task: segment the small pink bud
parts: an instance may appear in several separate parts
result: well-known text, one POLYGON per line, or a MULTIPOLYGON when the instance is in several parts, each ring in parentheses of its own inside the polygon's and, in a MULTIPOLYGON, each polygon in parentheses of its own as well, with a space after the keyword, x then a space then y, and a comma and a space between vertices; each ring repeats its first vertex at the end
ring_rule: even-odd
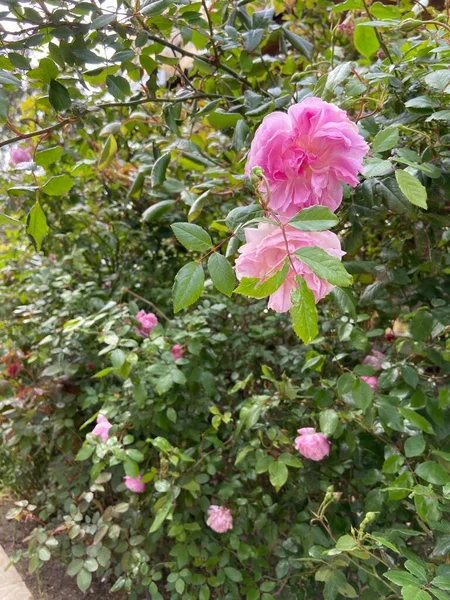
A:
POLYGON ((304 457, 315 461, 319 461, 329 455, 330 449, 330 442, 323 433, 316 432, 314 428, 302 428, 297 430, 300 435, 295 439, 295 447, 304 457))
POLYGON ((372 389, 376 392, 378 388, 378 377, 374 376, 361 376, 361 380, 365 381, 372 389))
POLYGON ((183 358, 184 354, 184 352, 181 346, 182 345, 176 344, 171 349, 171 353, 175 361, 179 360, 179 359, 183 358))
POLYGON ((130 476, 125 475, 124 478, 125 486, 131 491, 135 493, 143 493, 145 490, 146 484, 142 482, 142 477, 143 476, 139 475, 135 478, 130 476))
POLYGON ((366 364, 371 366, 376 370, 380 370, 382 366, 382 362, 385 358, 385 355, 381 352, 377 350, 373 350, 371 355, 366 356, 363 361, 363 364, 366 364))
POLYGON ((233 519, 232 515, 231 510, 223 506, 214 505, 210 505, 208 509, 208 518, 206 522, 209 527, 214 531, 218 533, 224 533, 233 528, 233 519))

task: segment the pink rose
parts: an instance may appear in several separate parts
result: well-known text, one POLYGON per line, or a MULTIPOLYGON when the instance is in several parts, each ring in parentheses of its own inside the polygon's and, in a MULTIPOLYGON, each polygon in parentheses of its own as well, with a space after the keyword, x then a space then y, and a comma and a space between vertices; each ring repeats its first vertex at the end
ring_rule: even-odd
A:
POLYGON ((374 376, 361 376, 361 380, 365 382, 376 392, 378 388, 378 377, 374 376))
POLYGON ((125 486, 131 491, 137 493, 141 493, 145 491, 146 484, 142 482, 142 477, 143 476, 139 475, 135 478, 130 476, 125 475, 127 476, 124 476, 125 486))
POLYGON ((97 423, 92 432, 92 435, 98 437, 104 442, 108 441, 109 433, 110 428, 111 429, 112 425, 105 416, 100 414, 97 418, 97 423))
POLYGON ((173 357, 173 358, 176 362, 177 360, 183 358, 184 354, 184 352, 181 346, 182 345, 176 344, 171 348, 171 353, 173 357))
POLYGON ((233 519, 231 511, 227 508, 223 506, 211 505, 208 509, 208 518, 206 522, 209 527, 214 531, 218 533, 224 533, 233 528, 233 519))
POLYGON ((304 457, 315 461, 319 461, 329 455, 330 449, 330 442, 323 433, 317 433, 314 428, 302 428, 297 430, 300 435, 295 439, 295 447, 304 457))
MULTIPOLYGON (((289 108, 287 114, 277 111, 273 112, 265 117, 257 131, 250 148, 245 174, 250 175, 253 167, 258 166, 262 168, 270 186, 270 207, 283 216, 291 217, 302 209, 318 204, 326 206, 334 212, 342 201, 342 190, 341 181, 353 186, 358 184, 357 174, 362 170, 362 160, 368 150, 368 146, 359 133, 356 125, 350 121, 345 111, 318 98, 310 97, 289 108)), ((265 193, 263 184, 260 190, 265 193)))
MULTIPOLYGON (((245 228, 246 243, 239 250, 240 255, 236 262, 236 275, 239 280, 245 277, 261 278, 269 274, 273 275, 278 269, 282 268, 284 260, 288 254, 282 228, 269 223, 259 223, 257 228, 245 228)), ((318 232, 305 232, 298 230, 291 226, 285 225, 285 234, 291 255, 297 274, 304 278, 306 283, 313 293, 317 303, 333 289, 333 285, 315 275, 310 268, 293 255, 295 250, 308 246, 322 247, 329 255, 340 259, 344 253, 341 249, 340 241, 334 233, 328 231, 318 232)), ((291 306, 291 294, 295 286, 295 272, 290 262, 286 280, 278 290, 269 297, 268 307, 280 313, 288 311, 291 306)))
POLYGON ((12 164, 17 165, 24 162, 32 162, 32 157, 30 149, 26 148, 18 147, 14 147, 10 152, 10 160, 12 164))
POLYGON ((385 358, 385 355, 381 352, 377 350, 373 350, 371 355, 366 356, 363 361, 363 364, 366 364, 371 366, 376 370, 380 370, 382 366, 382 362, 385 358))
POLYGON ((135 318, 142 326, 136 331, 144 337, 148 337, 150 333, 158 324, 158 320, 155 314, 151 313, 146 313, 143 309, 137 313, 135 318))

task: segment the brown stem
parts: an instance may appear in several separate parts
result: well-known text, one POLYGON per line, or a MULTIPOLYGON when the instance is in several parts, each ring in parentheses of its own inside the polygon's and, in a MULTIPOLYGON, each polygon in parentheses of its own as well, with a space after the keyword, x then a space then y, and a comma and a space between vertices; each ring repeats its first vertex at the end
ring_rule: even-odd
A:
POLYGON ((159 313, 165 319, 170 323, 171 321, 162 310, 158 308, 155 304, 147 299, 132 291, 126 287, 122 287, 121 290, 122 292, 126 292, 151 306, 151 307, 159 313))

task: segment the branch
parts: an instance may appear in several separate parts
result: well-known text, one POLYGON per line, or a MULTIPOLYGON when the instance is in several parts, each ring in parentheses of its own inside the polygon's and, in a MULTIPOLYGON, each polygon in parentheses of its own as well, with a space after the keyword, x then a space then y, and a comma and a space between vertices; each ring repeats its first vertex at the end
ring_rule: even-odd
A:
POLYGON ((77 122, 78 119, 68 118, 58 123, 43 129, 21 134, 13 138, 8 139, 0 142, 0 148, 13 143, 22 141, 22 140, 38 136, 45 135, 62 128, 66 125, 72 123, 77 122))

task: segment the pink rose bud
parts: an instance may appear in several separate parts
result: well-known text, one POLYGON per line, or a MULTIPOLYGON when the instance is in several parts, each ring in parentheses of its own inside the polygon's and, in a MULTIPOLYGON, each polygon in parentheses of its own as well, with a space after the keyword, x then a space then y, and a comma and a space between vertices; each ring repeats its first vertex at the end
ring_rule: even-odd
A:
POLYGON ((176 344, 171 349, 171 353, 175 361, 184 357, 184 352, 181 346, 182 345, 176 344))
POLYGON ((361 376, 361 380, 365 382, 376 392, 378 388, 378 377, 374 376, 361 376))
POLYGON ((363 361, 363 364, 366 364, 371 366, 376 370, 380 370, 382 366, 382 362, 385 358, 385 356, 382 352, 375 350, 373 350, 371 355, 366 356, 363 361))
POLYGON ((104 282, 102 287, 105 288, 110 288, 112 284, 111 281, 106 281, 104 282))
POLYGON ((89 371, 93 371, 95 369, 95 365, 93 363, 89 363, 87 364, 87 368, 89 371))
POLYGON ((280 313, 288 311, 291 306, 291 294, 295 286, 295 278, 297 274, 303 277, 307 285, 314 295, 316 303, 332 290, 334 286, 326 281, 319 278, 306 264, 302 262, 292 253, 296 250, 305 247, 319 247, 326 251, 329 255, 339 259, 345 254, 341 249, 340 241, 336 235, 330 231, 314 232, 304 232, 287 225, 284 228, 284 236, 281 227, 270 223, 260 222, 257 228, 245 228, 246 243, 239 248, 240 255, 235 264, 237 277, 240 281, 243 277, 252 278, 263 278, 274 274, 283 265, 283 259, 287 258, 286 239, 291 253, 288 275, 280 288, 269 297, 268 307, 280 313))
MULTIPOLYGON (((257 130, 250 148, 245 173, 250 177, 253 167, 258 166, 262 168, 270 189, 270 207, 282 216, 293 217, 299 210, 315 205, 327 206, 331 211, 335 211, 341 203, 343 194, 341 182, 355 187, 358 183, 358 174, 362 169, 362 160, 368 151, 368 146, 360 134, 356 125, 348 119, 347 113, 336 106, 315 97, 309 97, 290 107, 286 113, 275 111, 266 116, 257 130)), ((261 194, 265 194, 265 186, 261 184, 261 194)))
POLYGON ((143 493, 145 490, 146 484, 142 482, 142 477, 143 476, 139 475, 135 478, 127 475, 124 478, 125 486, 131 491, 135 493, 143 493))
POLYGON ((218 533, 224 533, 233 528, 233 519, 232 515, 231 510, 223 506, 211 505, 208 509, 208 518, 206 522, 209 527, 214 531, 218 533))
POLYGON ((148 337, 150 333, 158 324, 158 320, 155 314, 151 313, 146 313, 143 309, 137 313, 135 318, 141 325, 140 329, 135 330, 144 337, 148 337))
POLYGON ((11 378, 12 379, 17 379, 17 378, 21 371, 22 367, 22 366, 20 361, 18 361, 10 363, 7 369, 7 376, 11 378))
POLYGON ((56 260, 56 255, 52 253, 51 252, 48 256, 49 260, 53 262, 56 260))
POLYGON ((304 457, 315 461, 319 461, 329 455, 330 449, 330 442, 323 433, 317 433, 314 428, 302 428, 297 430, 300 435, 295 439, 295 447, 304 457))
POLYGON ((99 415, 97 418, 97 423, 92 432, 92 435, 99 438, 104 442, 108 441, 109 433, 110 428, 111 429, 112 425, 105 416, 99 415))
POLYGON ((31 151, 27 148, 17 147, 10 150, 10 160, 12 164, 17 165, 24 162, 31 162, 32 158, 31 151))

